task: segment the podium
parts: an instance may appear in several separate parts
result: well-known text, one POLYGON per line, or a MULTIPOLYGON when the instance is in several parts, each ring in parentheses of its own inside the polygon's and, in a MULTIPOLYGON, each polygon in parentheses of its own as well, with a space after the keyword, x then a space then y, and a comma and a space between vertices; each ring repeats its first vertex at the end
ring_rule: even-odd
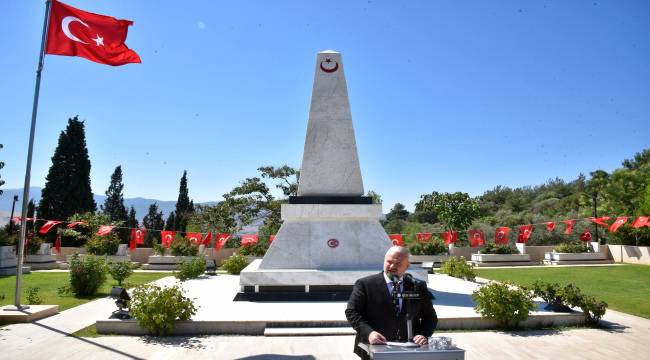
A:
POLYGON ((376 360, 396 360, 400 359, 407 360, 465 360, 465 350, 457 348, 455 348, 444 350, 438 350, 427 346, 412 348, 408 348, 396 346, 384 345, 370 345, 362 343, 359 343, 359 347, 368 353, 371 359, 376 360))

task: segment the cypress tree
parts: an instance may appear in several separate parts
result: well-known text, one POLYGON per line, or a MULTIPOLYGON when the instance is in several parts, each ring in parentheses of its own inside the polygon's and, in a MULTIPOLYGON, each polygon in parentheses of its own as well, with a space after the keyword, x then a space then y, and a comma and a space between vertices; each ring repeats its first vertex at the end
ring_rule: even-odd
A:
POLYGON ((45 186, 42 192, 42 196, 38 209, 40 218, 51 220, 66 220, 70 216, 76 213, 95 212, 96 206, 91 189, 90 178, 91 165, 85 139, 85 126, 83 121, 79 121, 77 116, 69 119, 66 129, 60 133, 57 147, 52 158, 52 164, 48 172, 45 186))
POLYGON ((175 225, 176 227, 176 219, 174 211, 172 211, 169 215, 166 221, 165 226, 165 230, 176 230, 175 225))
POLYGON ((138 228, 139 226, 139 222, 137 219, 136 215, 136 211, 133 206, 131 206, 128 214, 127 227, 132 228, 138 228))
POLYGON ((129 216, 125 207, 123 197, 123 190, 124 186, 122 182, 122 173, 121 166, 117 166, 111 176, 111 182, 105 194, 107 196, 104 203, 101 207, 101 209, 109 218, 111 222, 115 222, 122 221, 126 223, 129 218, 129 216))
POLYGON ((154 203, 149 206, 148 213, 144 216, 143 221, 143 225, 147 230, 145 241, 145 246, 150 247, 155 243, 160 243, 160 230, 162 230, 164 226, 163 214, 158 209, 157 203, 154 203))
POLYGON ((185 232, 190 214, 194 212, 194 208, 193 201, 189 200, 187 181, 187 171, 185 170, 182 177, 181 177, 179 189, 179 194, 176 205, 175 217, 174 230, 178 231, 185 232))

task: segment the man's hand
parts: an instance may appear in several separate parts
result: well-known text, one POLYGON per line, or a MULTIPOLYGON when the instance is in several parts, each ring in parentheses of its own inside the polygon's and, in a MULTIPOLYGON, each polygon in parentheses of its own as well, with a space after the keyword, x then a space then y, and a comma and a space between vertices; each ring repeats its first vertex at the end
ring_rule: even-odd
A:
POLYGON ((421 335, 417 335, 413 338, 413 342, 419 345, 425 345, 428 343, 428 339, 425 337, 421 335))
POLYGON ((369 344, 374 344, 376 345, 381 344, 385 344, 386 340, 384 336, 378 332, 374 331, 372 331, 368 337, 368 340, 369 344))

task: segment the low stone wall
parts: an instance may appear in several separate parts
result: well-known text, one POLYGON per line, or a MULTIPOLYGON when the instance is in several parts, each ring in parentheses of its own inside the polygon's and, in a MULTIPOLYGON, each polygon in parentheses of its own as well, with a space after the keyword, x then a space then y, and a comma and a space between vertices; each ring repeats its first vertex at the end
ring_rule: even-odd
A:
MULTIPOLYGON (((212 249, 214 248, 207 248, 205 254, 207 255, 207 259, 212 260, 216 260, 218 266, 220 266, 224 260, 234 254, 235 249, 231 248, 224 248, 217 252, 212 249)), ((131 261, 143 264, 147 263, 147 260, 149 256, 153 255, 153 248, 137 248, 131 253, 131 261)), ((61 252, 57 254, 53 248, 53 253, 56 254, 57 261, 66 262, 67 257, 76 253, 85 254, 85 248, 73 247, 61 247, 61 252)))
POLYGON ((637 264, 650 265, 650 247, 645 247, 622 245, 604 245, 607 247, 611 257, 617 262, 637 264))

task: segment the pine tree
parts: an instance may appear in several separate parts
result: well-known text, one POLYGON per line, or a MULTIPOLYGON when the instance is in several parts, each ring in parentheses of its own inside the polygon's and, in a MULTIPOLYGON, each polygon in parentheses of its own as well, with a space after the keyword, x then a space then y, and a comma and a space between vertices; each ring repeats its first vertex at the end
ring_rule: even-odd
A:
POLYGON ((194 211, 194 206, 193 201, 189 200, 187 181, 187 171, 185 170, 182 177, 181 177, 179 189, 179 194, 176 205, 175 217, 174 230, 185 233, 189 217, 194 211))
POLYGON ((125 225, 129 228, 138 228, 139 226, 139 222, 137 219, 136 215, 136 211, 133 206, 131 206, 128 215, 127 225, 125 225))
POLYGON ((155 243, 160 243, 160 230, 162 230, 164 226, 163 214, 158 209, 157 203, 154 203, 149 206, 148 213, 144 216, 143 221, 143 225, 147 230, 145 241, 145 246, 150 247, 155 243))
POLYGON ((165 230, 169 230, 172 231, 176 230, 175 225, 176 227, 176 219, 174 211, 172 211, 169 215, 166 221, 165 226, 165 230))
POLYGON ((122 182, 122 173, 121 166, 117 166, 111 176, 110 184, 105 194, 107 196, 104 203, 101 207, 101 209, 109 218, 111 222, 117 222, 121 221, 125 222, 129 219, 127 211, 124 204, 123 195, 123 190, 124 186, 122 182))
POLYGON ((50 220, 66 220, 70 216, 76 213, 95 212, 96 206, 91 189, 90 178, 91 165, 85 139, 85 126, 83 121, 79 121, 77 116, 69 119, 66 129, 60 133, 57 147, 52 158, 52 164, 48 172, 45 186, 42 192, 42 197, 38 207, 39 217, 50 220))

